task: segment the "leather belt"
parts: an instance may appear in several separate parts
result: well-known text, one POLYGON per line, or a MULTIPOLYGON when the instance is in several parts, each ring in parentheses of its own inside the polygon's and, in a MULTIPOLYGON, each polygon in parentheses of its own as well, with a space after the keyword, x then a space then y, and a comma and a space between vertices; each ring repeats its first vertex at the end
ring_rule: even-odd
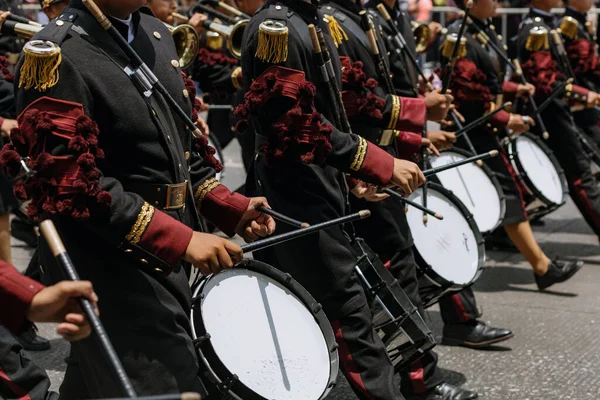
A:
POLYGON ((157 184, 133 183, 127 186, 127 190, 130 190, 138 194, 147 202, 153 206, 161 209, 168 210, 179 209, 185 206, 187 191, 187 179, 186 182, 174 184, 157 184))

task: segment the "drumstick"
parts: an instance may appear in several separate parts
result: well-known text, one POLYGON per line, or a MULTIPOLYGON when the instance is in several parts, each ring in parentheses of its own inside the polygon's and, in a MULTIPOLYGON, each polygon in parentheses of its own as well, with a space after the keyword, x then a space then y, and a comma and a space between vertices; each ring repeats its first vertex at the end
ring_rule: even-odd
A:
POLYGON ((383 189, 384 193, 394 196, 398 198, 405 203, 423 212, 433 216, 439 220, 443 220, 443 216, 423 206, 404 197, 399 193, 392 189, 388 188, 389 189, 383 189))
POLYGON ((490 158, 495 157, 499 154, 498 150, 494 150, 481 154, 462 160, 452 163, 447 164, 443 166, 422 171, 425 177, 427 177, 451 169, 456 168, 469 163, 476 162, 479 160, 484 160, 490 158))
POLYGON ((457 137, 466 133, 477 126, 489 119, 496 114, 513 104, 510 102, 506 102, 491 112, 480 117, 459 129, 459 130, 454 133, 457 137))
POLYGON ((371 213, 369 210, 361 210, 361 211, 343 217, 320 223, 304 228, 263 239, 252 243, 241 246, 244 253, 260 250, 276 245, 316 232, 323 229, 370 217, 371 213))
POLYGON ((306 222, 302 222, 287 216, 271 209, 264 206, 259 206, 256 210, 263 213, 269 215, 275 219, 285 223, 292 226, 299 228, 305 228, 311 226, 306 222))
MULTIPOLYGON (((102 349, 107 360, 114 370, 117 376, 120 385, 124 393, 130 398, 136 398, 137 395, 133 388, 132 384, 121 363, 101 321, 94 311, 94 307, 88 299, 82 297, 78 299, 80 305, 98 338, 102 349)), ((48 219, 40 223, 40 229, 52 252, 68 279, 72 281, 79 281, 80 279, 60 237, 52 221, 48 219)))
MULTIPOLYGON (((136 397, 136 400, 201 400, 201 395, 197 393, 191 392, 184 392, 186 393, 181 393, 161 395, 145 396, 136 397)), ((112 398, 110 399, 103 399, 106 400, 126 400, 130 398, 112 398)))
POLYGON ((538 107, 538 114, 542 112, 551 102, 553 100, 559 96, 567 85, 572 83, 575 80, 572 78, 567 79, 567 80, 557 87, 554 90, 547 99, 543 101, 538 107))

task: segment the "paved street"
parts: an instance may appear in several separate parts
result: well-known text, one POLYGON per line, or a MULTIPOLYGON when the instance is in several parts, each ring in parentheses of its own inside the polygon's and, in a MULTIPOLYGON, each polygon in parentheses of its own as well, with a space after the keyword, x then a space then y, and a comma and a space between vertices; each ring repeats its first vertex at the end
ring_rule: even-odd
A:
MULTIPOLYGON (((566 283, 552 287, 551 292, 537 293, 531 269, 519 255, 502 252, 489 252, 486 272, 474 287, 484 320, 494 325, 512 329, 516 337, 488 351, 479 351, 438 345, 436 349, 440 355, 440 364, 449 380, 478 391, 483 400, 573 400, 600 399, 600 289, 600 250, 598 240, 584 222, 571 202, 545 219, 545 226, 535 228, 537 237, 548 255, 569 258, 582 258, 587 264, 576 276, 566 283)), ((53 389, 57 389, 64 371, 63 361, 68 345, 56 336, 53 325, 45 324, 39 327, 43 335, 52 339, 53 350, 32 354, 37 361, 47 369, 53 382, 53 389)), ((238 187, 243 178, 237 145, 227 148, 225 183, 232 188, 238 187)), ((14 241, 15 261, 19 268, 24 269, 29 261, 29 251, 14 241)), ((349 400, 355 398, 342 377, 340 383, 330 398, 338 400, 349 400)), ((442 331, 438 308, 428 310, 427 317, 439 340, 442 331)))

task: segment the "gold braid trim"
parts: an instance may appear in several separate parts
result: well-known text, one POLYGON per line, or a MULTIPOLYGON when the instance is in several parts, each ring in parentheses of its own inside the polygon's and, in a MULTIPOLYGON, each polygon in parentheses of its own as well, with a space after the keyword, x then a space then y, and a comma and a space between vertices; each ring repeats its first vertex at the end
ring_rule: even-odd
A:
POLYGON ((342 44, 344 40, 348 41, 348 36, 342 28, 334 17, 329 15, 324 15, 324 18, 327 23, 329 28, 330 34, 337 48, 342 44))
POLYGON ((155 209, 149 203, 145 202, 141 209, 141 210, 134 225, 129 233, 126 237, 127 241, 134 245, 138 244, 143 234, 146 230, 153 217, 155 209))
POLYGON ((209 193, 222 183, 214 178, 209 178, 199 186, 195 193, 195 201, 199 210, 202 202, 208 193, 209 193))
POLYGON ((392 108, 391 112, 390 119, 387 129, 394 129, 398 123, 398 119, 400 115, 401 106, 401 102, 399 97, 395 95, 392 95, 392 108))
POLYGON ((241 84, 240 83, 239 78, 242 73, 242 68, 239 66, 232 71, 231 78, 232 84, 235 89, 239 89, 241 88, 241 84))
POLYGON ((355 155, 354 160, 350 167, 351 170, 355 171, 359 171, 362 167, 365 157, 367 150, 368 145, 367 141, 363 138, 359 136, 359 142, 357 151, 355 155))

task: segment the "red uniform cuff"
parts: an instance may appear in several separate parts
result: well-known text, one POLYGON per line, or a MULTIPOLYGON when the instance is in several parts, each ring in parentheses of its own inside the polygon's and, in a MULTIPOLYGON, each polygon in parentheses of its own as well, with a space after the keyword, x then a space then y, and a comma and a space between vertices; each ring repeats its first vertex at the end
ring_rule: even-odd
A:
POLYGON ((394 158, 385 151, 376 145, 361 138, 361 142, 365 143, 364 149, 357 152, 357 157, 363 158, 362 163, 354 175, 360 179, 365 181, 379 185, 387 185, 392 177, 394 165, 394 158))
POLYGON ((155 210, 150 222, 140 239, 138 246, 149 252, 173 267, 179 262, 185 253, 190 242, 193 232, 191 228, 160 210, 155 210))
POLYGON ((231 237, 235 234, 235 229, 249 205, 250 199, 237 193, 231 193, 226 186, 220 184, 205 195, 202 201, 200 210, 201 214, 207 218, 226 234, 231 237))
POLYGON ((424 99, 420 98, 408 98, 404 97, 400 98, 395 96, 399 103, 395 126, 392 128, 402 131, 406 131, 418 133, 422 132, 425 126, 427 119, 427 108, 424 99))
POLYGON ((502 89, 505 94, 515 94, 517 93, 519 84, 516 82, 508 81, 504 81, 503 84, 502 89))
POLYGON ((14 333, 19 333, 23 323, 26 318, 27 311, 35 294, 42 290, 44 286, 33 280, 20 274, 12 265, 4 262, 0 262, 0 304, 2 304, 2 310, 0 310, 0 323, 14 333))
POLYGON ((353 177, 349 175, 345 175, 346 182, 350 190, 354 189, 359 183, 360 181, 356 178, 353 177))
POLYGON ((510 117, 510 113, 504 110, 502 110, 497 113, 490 118, 490 122, 495 126, 499 128, 502 128, 506 127, 509 121, 510 117))
POLYGON ((398 154, 398 158, 404 159, 408 159, 420 150, 421 146, 422 136, 423 135, 410 132, 403 132, 405 131, 399 133, 396 139, 396 146, 398 154))

